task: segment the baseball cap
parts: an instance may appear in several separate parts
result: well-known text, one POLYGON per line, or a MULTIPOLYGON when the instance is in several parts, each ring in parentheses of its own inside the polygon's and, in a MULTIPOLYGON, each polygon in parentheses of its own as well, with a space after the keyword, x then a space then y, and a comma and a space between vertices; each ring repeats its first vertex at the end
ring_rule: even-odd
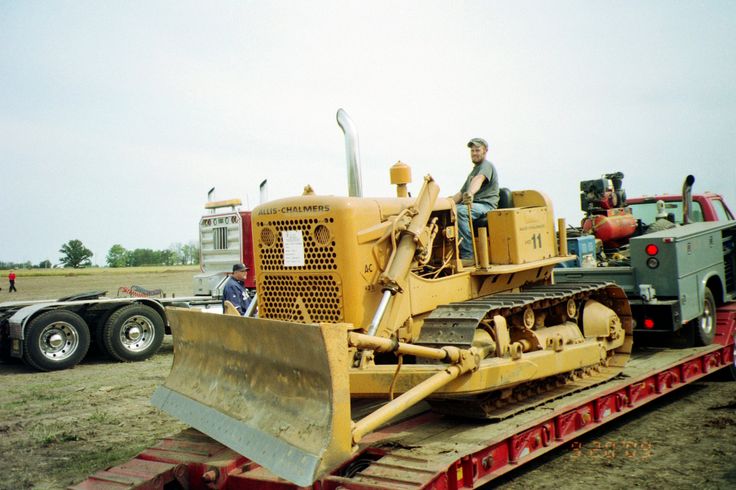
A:
POLYGON ((487 150, 488 146, 488 143, 482 138, 473 138, 467 143, 467 147, 470 148, 481 145, 485 147, 487 150))
POLYGON ((247 271, 249 270, 247 266, 246 266, 242 263, 238 263, 233 265, 232 272, 247 271))

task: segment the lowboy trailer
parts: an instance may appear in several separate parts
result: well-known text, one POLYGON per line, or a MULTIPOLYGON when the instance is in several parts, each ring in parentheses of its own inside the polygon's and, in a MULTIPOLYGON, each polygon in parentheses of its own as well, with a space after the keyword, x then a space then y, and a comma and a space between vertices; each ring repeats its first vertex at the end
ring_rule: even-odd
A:
MULTIPOLYGON (((650 402, 721 369, 727 370, 736 378, 734 334, 736 330, 736 304, 731 303, 718 308, 715 340, 711 345, 682 349, 650 349, 633 354, 621 375, 609 381, 596 384, 589 377, 578 381, 579 390, 503 420, 495 421, 467 421, 421 409, 392 422, 364 438, 357 453, 308 488, 324 490, 351 489, 431 489, 454 490, 479 487, 549 452, 650 402)), ((126 463, 97 472, 86 480, 69 488, 75 490, 184 488, 195 489, 246 489, 285 490, 299 487, 276 477, 267 470, 194 429, 187 429, 172 437, 162 440, 126 463)))

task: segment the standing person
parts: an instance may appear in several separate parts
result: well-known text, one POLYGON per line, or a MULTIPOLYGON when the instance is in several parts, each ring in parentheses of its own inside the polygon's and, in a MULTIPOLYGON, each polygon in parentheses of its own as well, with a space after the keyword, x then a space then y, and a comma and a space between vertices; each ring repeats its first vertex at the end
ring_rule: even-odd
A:
POLYGON ((457 205, 458 224, 460 239, 460 255, 463 265, 474 265, 474 256, 471 233, 468 217, 468 204, 471 204, 472 212, 472 220, 475 225, 487 225, 487 212, 497 208, 499 199, 499 183, 496 168, 486 157, 488 150, 487 141, 481 138, 473 138, 466 144, 469 149, 473 166, 461 190, 451 197, 457 205))
POLYGON ((15 286, 16 275, 13 270, 11 270, 8 275, 9 285, 9 292, 17 292, 17 290, 15 286))
POLYGON ((241 263, 233 265, 232 274, 226 283, 223 292, 223 311, 226 311, 225 306, 225 301, 229 302, 237 309, 241 316, 245 314, 250 303, 251 299, 244 285, 244 282, 247 275, 248 267, 241 263))

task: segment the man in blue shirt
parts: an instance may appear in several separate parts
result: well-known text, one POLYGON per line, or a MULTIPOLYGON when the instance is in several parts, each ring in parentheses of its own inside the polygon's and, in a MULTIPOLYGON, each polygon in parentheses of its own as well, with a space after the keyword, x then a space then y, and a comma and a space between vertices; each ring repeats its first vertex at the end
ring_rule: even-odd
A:
POLYGON ((223 292, 223 311, 225 311, 225 301, 229 302, 237 309, 241 316, 245 314, 250 303, 251 299, 245 287, 244 282, 247 275, 248 267, 241 263, 233 265, 232 274, 226 283, 223 292))
POLYGON ((461 189, 461 190, 451 197, 457 205, 457 213, 460 238, 460 257, 464 265, 471 265, 475 262, 471 235, 473 231, 469 229, 468 210, 468 204, 471 204, 472 212, 472 220, 475 225, 485 226, 487 222, 487 212, 497 208, 499 199, 499 183, 496 168, 486 157, 488 150, 488 143, 483 138, 472 138, 467 145, 471 152, 471 159, 474 166, 461 189))

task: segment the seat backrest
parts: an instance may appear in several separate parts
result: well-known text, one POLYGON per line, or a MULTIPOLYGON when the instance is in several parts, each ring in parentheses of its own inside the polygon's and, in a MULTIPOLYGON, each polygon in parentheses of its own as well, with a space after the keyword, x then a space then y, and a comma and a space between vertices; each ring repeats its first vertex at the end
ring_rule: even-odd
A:
POLYGON ((513 198, 511 190, 507 188, 499 188, 499 196, 498 209, 507 209, 513 207, 513 198))

